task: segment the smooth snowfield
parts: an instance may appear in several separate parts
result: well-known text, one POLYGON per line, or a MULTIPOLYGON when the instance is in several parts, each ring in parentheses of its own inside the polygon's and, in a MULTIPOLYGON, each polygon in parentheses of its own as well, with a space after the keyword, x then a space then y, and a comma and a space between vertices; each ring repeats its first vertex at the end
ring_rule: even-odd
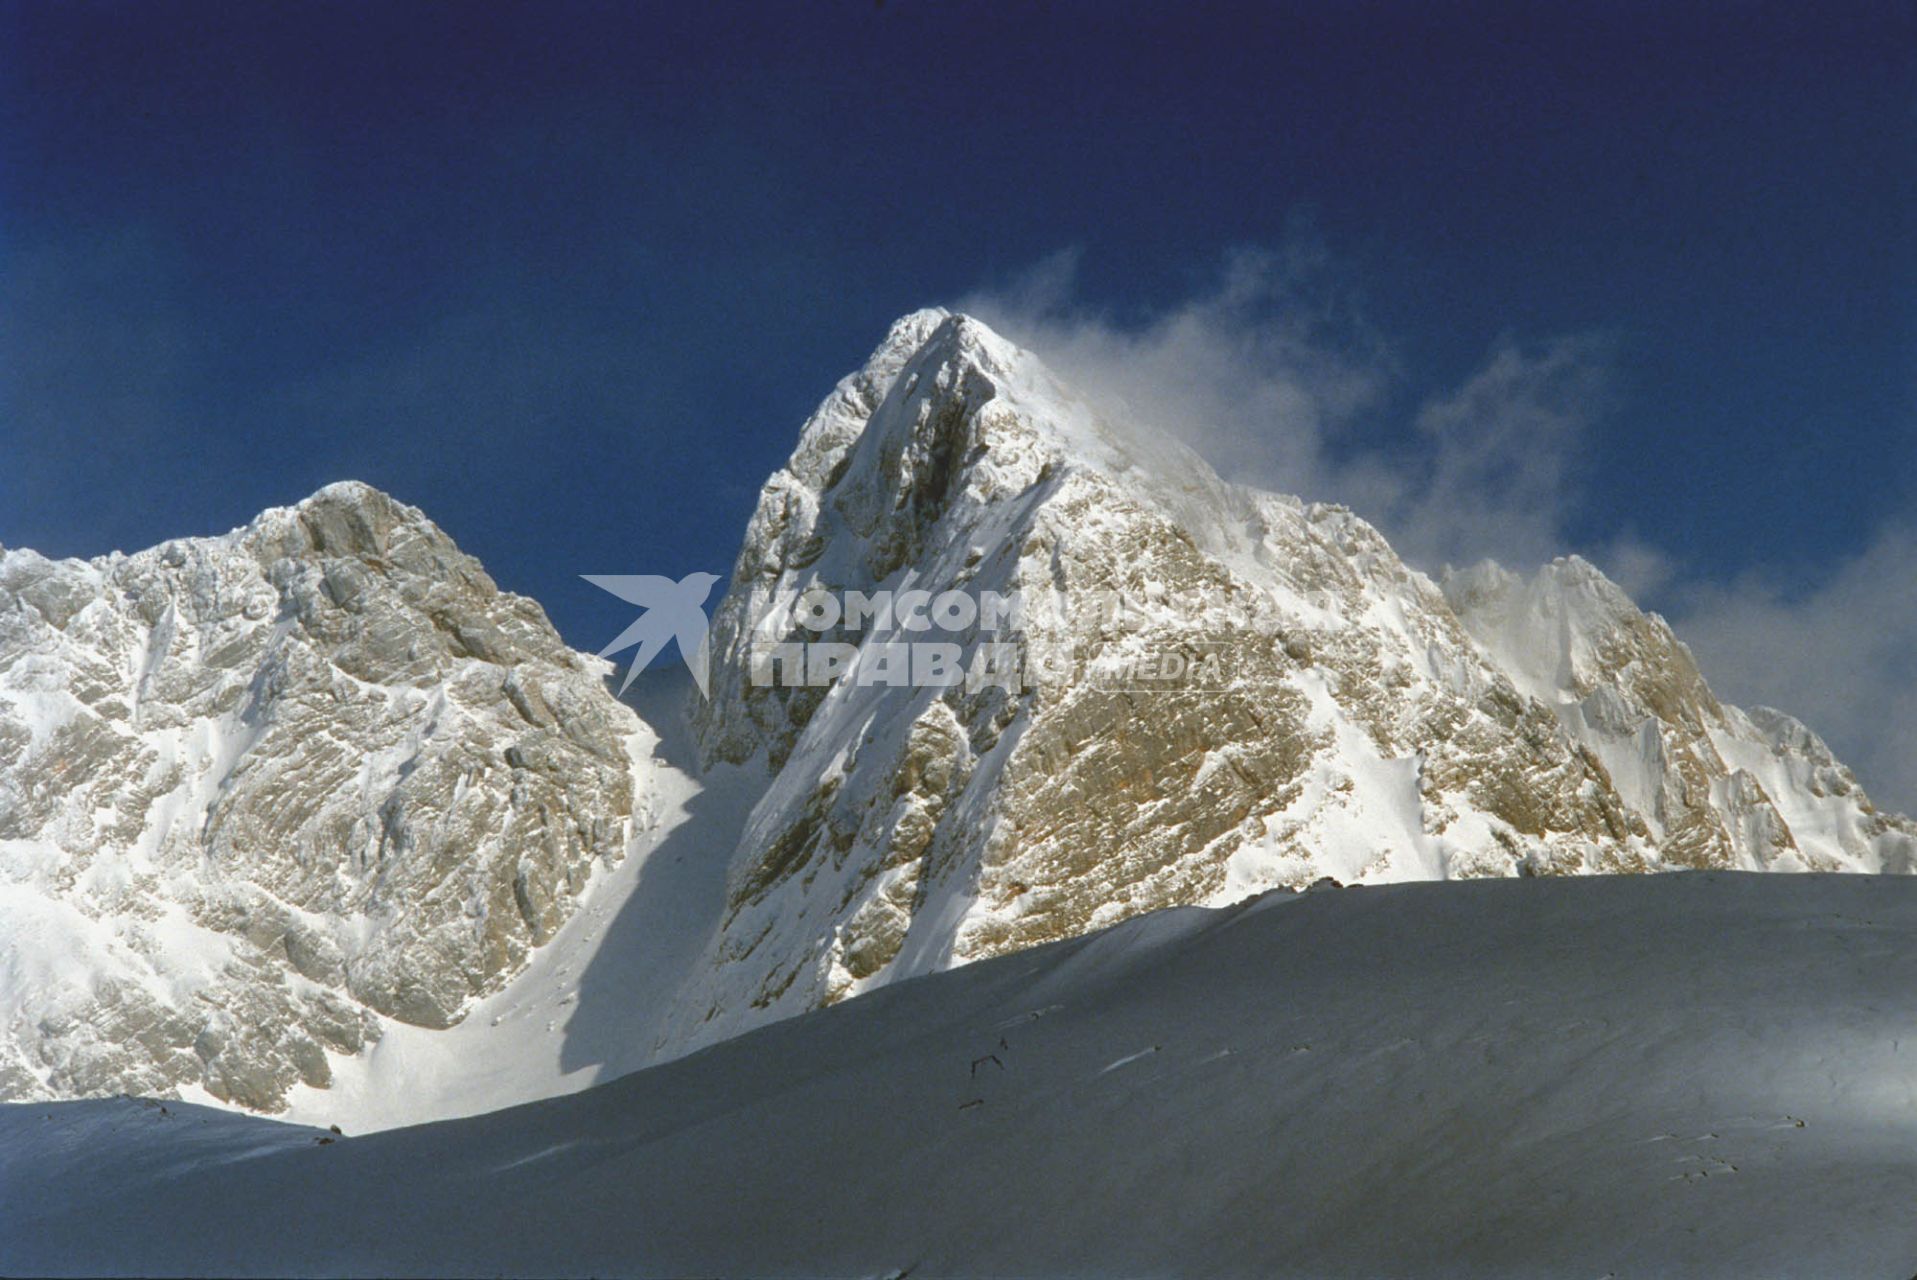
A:
POLYGON ((1063 1275, 1842 1277, 1906 1280, 1917 1265, 1917 1059, 1917 882, 1906 877, 1698 874, 1399 885, 1266 897, 1233 909, 1159 912, 1096 935, 892 986, 566 1098, 319 1145, 319 1131, 179 1104, 96 1101, 0 1108, 0 1273, 1063 1275))

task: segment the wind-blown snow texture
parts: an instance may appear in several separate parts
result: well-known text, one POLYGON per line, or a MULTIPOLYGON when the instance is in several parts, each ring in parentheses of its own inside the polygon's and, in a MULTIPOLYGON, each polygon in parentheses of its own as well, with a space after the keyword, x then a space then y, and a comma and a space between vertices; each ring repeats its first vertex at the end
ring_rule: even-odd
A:
POLYGON ((134 1100, 0 1107, 0 1272, 22 1273, 594 1275, 1238 1275, 1268 1277, 1908 1277, 1917 1267, 1917 1078, 1902 1045, 1917 1024, 1917 881, 1906 878, 1702 874, 1383 886, 1270 897, 1234 909, 1159 913, 1099 934, 895 986, 575 1095, 477 1118, 321 1143, 324 1131, 134 1100))

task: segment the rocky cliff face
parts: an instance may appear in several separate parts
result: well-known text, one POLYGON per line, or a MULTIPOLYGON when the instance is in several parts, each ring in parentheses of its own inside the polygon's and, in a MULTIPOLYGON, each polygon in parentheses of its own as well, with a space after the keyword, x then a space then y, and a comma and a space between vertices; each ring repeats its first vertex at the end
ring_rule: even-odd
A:
MULTIPOLYGON (((640 879, 686 936, 630 971, 652 984, 642 1025, 616 1000, 596 1027, 666 1056, 899 979, 1088 932, 1148 911, 1316 883, 1698 869, 1905 871, 1917 870, 1917 824, 1879 811, 1816 735, 1785 715, 1720 704, 1677 637, 1582 560, 1562 560, 1525 579, 1486 564, 1432 582, 1350 511, 1226 484, 1186 449, 1095 413, 1025 353, 970 319, 933 311, 906 317, 807 422, 790 461, 766 484, 711 633, 711 699, 693 703, 693 731, 705 761, 753 765, 728 778, 725 803, 766 777, 734 847, 675 830, 674 843, 728 861, 721 902, 702 876, 640 879), (926 635, 905 621, 793 614, 796 600, 914 590, 972 600, 926 635), (969 671, 985 652, 1012 655, 985 680, 864 679, 897 641, 949 643, 969 671), (776 645, 838 645, 859 667, 770 670, 758 659, 776 645), (1011 602, 1010 617, 977 616, 986 599, 1011 602)), ((0 553, 0 1098, 178 1092, 274 1109, 295 1083, 325 1086, 333 1054, 358 1052, 391 1020, 441 1028, 511 981, 633 836, 635 793, 661 776, 633 759, 644 729, 606 690, 604 664, 566 650, 534 603, 505 594, 420 513, 361 485, 339 485, 227 535, 84 562, 0 553)))
POLYGON ((0 1097, 189 1091, 271 1110, 293 1082, 327 1083, 328 1051, 356 1053, 378 1029, 374 1012, 425 1026, 449 1026, 474 998, 499 987, 568 914, 595 866, 621 857, 634 795, 626 738, 637 725, 603 688, 603 665, 567 650, 534 602, 504 593, 423 514, 360 484, 340 484, 221 538, 178 540, 135 555, 55 563, 26 550, 0 554, 0 987, 8 1004, 0 1031, 0 1097))
POLYGON ((1640 611, 1588 563, 1562 560, 1526 581, 1488 565, 1435 583, 1404 565, 1377 532, 1346 510, 1226 485, 1188 451, 1095 415, 1026 354, 969 318, 929 311, 902 319, 863 370, 842 382, 806 425, 790 462, 766 484, 713 629, 714 697, 694 712, 708 759, 764 759, 775 774, 734 855, 724 923, 660 1044, 667 1049, 706 1042, 770 1017, 833 1002, 882 982, 1077 934, 1162 906, 1217 903, 1330 875, 1343 882, 1704 867, 1910 871, 1917 858, 1917 825, 1880 813, 1810 732, 1781 714, 1722 706, 1663 621, 1640 611), (912 587, 1015 596, 1022 612, 1010 637, 954 633, 962 644, 1012 638, 1035 674, 1018 689, 891 687, 842 679, 796 688, 752 682, 754 639, 877 644, 878 631, 796 627, 780 609, 802 593, 912 587), (1142 678, 1182 665, 1202 679, 1142 678))
POLYGON ((1770 708, 1741 709, 1718 702, 1686 649, 1660 617, 1645 614, 1593 566, 1573 557, 1547 566, 1527 581, 1490 564, 1446 576, 1443 590, 1463 624, 1492 663, 1532 700, 1551 709, 1567 736, 1598 759, 1618 796, 1647 824, 1663 867, 1909 872, 1917 869, 1917 823, 1877 810, 1853 776, 1808 727, 1770 708))

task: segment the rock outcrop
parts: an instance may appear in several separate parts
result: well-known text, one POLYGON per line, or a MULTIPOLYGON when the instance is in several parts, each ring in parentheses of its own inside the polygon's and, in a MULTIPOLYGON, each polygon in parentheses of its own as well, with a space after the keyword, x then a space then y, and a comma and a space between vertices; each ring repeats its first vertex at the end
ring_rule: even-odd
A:
POLYGON ((864 369, 842 382, 806 425, 790 462, 766 484, 714 625, 715 696, 694 711, 709 760, 763 759, 775 774, 734 857, 725 922, 661 1043, 669 1052, 899 978, 1075 935, 1165 906, 1222 904, 1272 887, 1417 879, 1696 868, 1912 870, 1917 825, 1878 812, 1817 739, 1787 716, 1720 705, 1673 633, 1581 560, 1561 560, 1527 581, 1488 565, 1435 582, 1405 565, 1378 532, 1347 510, 1227 485, 1185 448, 1093 413, 1024 352, 970 318, 930 310, 900 320, 864 369), (753 682, 754 645, 828 640, 871 648, 902 633, 798 627, 786 615, 801 594, 910 588, 1015 597, 1019 621, 1008 634, 952 633, 962 647, 1014 641, 1029 675, 1020 686, 894 687, 842 678, 796 686, 753 682))
MULTIPOLYGON (((644 1018, 594 1000, 597 1036, 634 1037, 630 1062, 668 1056, 904 978, 1079 935, 1161 907, 1227 904, 1263 891, 1409 880, 1719 869, 1917 871, 1917 823, 1880 811, 1813 732, 1779 712, 1723 705, 1674 633, 1581 559, 1560 560, 1527 579, 1486 564, 1431 580, 1349 510, 1227 484, 1184 447, 1093 411, 1026 353, 969 318, 931 310, 906 317, 807 422, 789 462, 764 487, 710 635, 710 698, 692 703, 692 732, 705 763, 746 766, 725 779, 725 805, 765 779, 735 845, 675 831, 680 849, 727 861, 722 896, 700 875, 639 880, 684 933, 647 966, 644 1018), (959 679, 906 667, 888 658, 902 642, 950 650, 959 679), (853 596, 895 604, 890 616, 848 616, 853 596)), ((420 512, 349 483, 226 535, 85 562, 0 554, 0 1098, 184 1092, 270 1110, 395 1021, 444 1028, 512 980, 633 838, 642 726, 607 690, 605 663, 568 651, 535 603, 503 593, 420 512)))
POLYGON ((503 592, 425 516, 362 484, 340 484, 223 537, 174 541, 138 554, 55 562, 18 549, 0 556, 0 946, 10 1004, 0 1034, 0 1097, 192 1092, 272 1110, 294 1083, 327 1084, 330 1053, 356 1053, 379 1028, 375 1013, 426 1026, 449 1026, 476 997, 498 988, 563 921, 596 867, 622 857, 634 796, 627 738, 637 724, 603 687, 604 665, 568 650, 535 602, 503 592))

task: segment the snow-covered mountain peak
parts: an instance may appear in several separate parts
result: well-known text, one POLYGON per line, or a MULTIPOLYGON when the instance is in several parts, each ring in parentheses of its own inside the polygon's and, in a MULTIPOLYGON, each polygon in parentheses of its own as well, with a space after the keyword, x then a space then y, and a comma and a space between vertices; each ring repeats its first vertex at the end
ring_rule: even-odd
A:
MULTIPOLYGON (((1058 490, 1078 477, 1096 478, 1106 489, 1171 511, 1180 525, 1218 555, 1247 550, 1243 522, 1258 498, 1223 482, 1201 457, 1180 441, 1126 417, 1103 414, 1057 379, 1042 360, 971 316, 928 308, 898 320, 862 369, 842 381, 804 426, 792 458, 767 487, 779 492, 778 510, 811 510, 830 492, 832 509, 819 517, 844 523, 853 537, 879 544, 872 575, 881 579, 898 567, 900 544, 944 518, 949 506, 970 512, 945 523, 963 524, 1044 482, 1058 490)), ((747 548, 760 541, 759 530, 748 530, 747 548)))
POLYGON ((359 1052, 385 1017, 442 1027, 508 978, 568 914, 595 866, 621 857, 635 795, 627 740, 639 726, 603 687, 605 665, 567 650, 535 603, 503 592, 424 515, 363 484, 338 484, 218 537, 177 539, 138 553, 57 562, 20 550, 0 558, 0 1092, 13 1096, 186 1089, 269 1108, 296 1082, 324 1084, 331 1053, 359 1052))
MULTIPOLYGON (((1485 563, 1432 582, 1351 510, 1224 483, 1198 455, 1111 404, 1065 388, 1040 360, 970 317, 934 309, 906 315, 806 421, 789 461, 765 483, 711 630, 711 691, 671 733, 671 762, 698 758, 707 793, 651 823, 669 764, 644 761, 654 737, 607 693, 604 662, 567 651, 536 604, 503 592, 422 513, 360 483, 342 482, 227 533, 84 562, 0 552, 0 1096, 197 1091, 263 1108, 326 1086, 338 1061, 385 1033, 390 1069, 355 1061, 344 1090, 362 1096, 483 997, 548 1023, 559 973, 603 959, 580 928, 529 963, 627 846, 643 851, 616 879, 647 912, 656 948, 617 946, 621 992, 576 1024, 585 1060, 631 1066, 908 977, 1079 935, 1165 906, 1218 905, 1331 877, 1343 883, 1687 868, 1917 870, 1917 825, 1878 811, 1814 733, 1783 714, 1721 705, 1672 629, 1575 556, 1525 577, 1485 563), (871 597, 907 589, 1016 600, 1010 620, 957 626, 939 642, 1005 645, 1017 665, 986 683, 759 678, 756 645, 822 643, 864 654, 900 629, 849 621, 801 629, 789 608, 805 592, 871 597)), ((458 1042, 484 1045, 481 1019, 458 1042)))
POLYGON ((1077 933, 1160 906, 1215 903, 1328 875, 1344 881, 1699 867, 1904 869, 1917 851, 1917 826, 1885 817, 1777 725, 1719 705, 1681 642, 1586 561, 1571 557, 1524 578, 1489 564, 1449 575, 1441 587, 1403 563, 1377 531, 1347 510, 1226 484, 1190 450, 1064 389, 1039 360, 965 316, 923 311, 901 321, 865 368, 842 383, 804 427, 800 452, 766 485, 712 632, 721 673, 696 718, 707 760, 765 759, 776 773, 736 849, 725 919, 662 1046, 669 1051, 908 975, 1077 933), (804 590, 871 592, 904 583, 1016 594, 1025 608, 1016 639, 1043 673, 1020 690, 784 688, 748 682, 749 645, 804 590), (1230 679, 1208 687, 1113 684, 1096 673, 1204 647, 1229 656, 1230 679))
POLYGON ((439 545, 450 545, 450 541, 420 509, 406 505, 365 482, 349 480, 331 483, 292 506, 267 509, 235 534, 242 539, 251 537, 291 554, 350 554, 378 558, 388 555, 393 534, 401 530, 439 545))

